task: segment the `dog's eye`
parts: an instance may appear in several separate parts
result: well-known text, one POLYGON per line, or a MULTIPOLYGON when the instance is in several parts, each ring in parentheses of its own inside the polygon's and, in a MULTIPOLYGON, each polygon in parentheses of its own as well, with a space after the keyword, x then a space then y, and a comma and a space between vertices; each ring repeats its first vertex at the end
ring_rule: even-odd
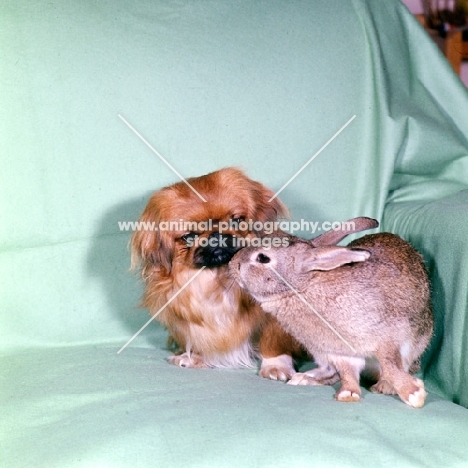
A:
POLYGON ((194 241, 198 236, 199 235, 192 231, 191 232, 184 234, 180 239, 184 242, 186 243, 190 243, 194 241))
POLYGON ((258 263, 265 264, 270 263, 271 259, 266 255, 262 253, 261 253, 257 256, 256 260, 258 263))
POLYGON ((245 216, 233 216, 232 219, 233 222, 238 223, 245 221, 245 216))

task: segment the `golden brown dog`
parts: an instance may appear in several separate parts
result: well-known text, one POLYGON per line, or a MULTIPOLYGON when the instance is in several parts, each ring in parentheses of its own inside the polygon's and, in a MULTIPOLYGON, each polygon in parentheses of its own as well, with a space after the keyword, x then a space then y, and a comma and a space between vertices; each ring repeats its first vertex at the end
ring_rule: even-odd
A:
POLYGON ((260 376, 287 381, 294 373, 292 354, 300 351, 300 346, 278 324, 274 318, 267 316, 253 299, 239 288, 228 275, 227 264, 236 251, 244 245, 239 240, 261 239, 264 233, 260 226, 287 215, 287 208, 276 198, 269 202, 274 193, 262 184, 250 179, 237 168, 225 168, 218 171, 163 188, 152 195, 140 219, 154 228, 135 232, 132 239, 132 265, 141 267, 145 285, 143 304, 169 331, 170 337, 178 346, 179 352, 168 360, 181 367, 228 367, 253 366, 258 351, 262 359, 260 376), (198 273, 195 279, 188 283, 198 273))

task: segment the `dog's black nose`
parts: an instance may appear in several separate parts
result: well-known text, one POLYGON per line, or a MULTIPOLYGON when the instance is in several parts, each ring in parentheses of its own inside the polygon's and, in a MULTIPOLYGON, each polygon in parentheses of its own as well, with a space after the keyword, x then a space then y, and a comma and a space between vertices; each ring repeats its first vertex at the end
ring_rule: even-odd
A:
POLYGON ((222 238, 222 234, 218 232, 214 232, 210 234, 208 238, 209 241, 216 241, 222 238))
POLYGON ((235 236, 228 234, 222 234, 218 232, 213 232, 208 239, 208 245, 214 249, 218 251, 218 249, 231 248, 235 247, 235 236))
POLYGON ((196 266, 216 267, 224 265, 228 263, 236 252, 240 249, 236 242, 236 237, 230 234, 222 234, 218 232, 213 232, 206 240, 204 244, 200 242, 201 246, 197 248, 194 254, 194 262, 196 266))
POLYGON ((212 251, 212 255, 216 257, 217 256, 219 256, 223 254, 223 249, 218 247, 219 248, 217 248, 212 251))

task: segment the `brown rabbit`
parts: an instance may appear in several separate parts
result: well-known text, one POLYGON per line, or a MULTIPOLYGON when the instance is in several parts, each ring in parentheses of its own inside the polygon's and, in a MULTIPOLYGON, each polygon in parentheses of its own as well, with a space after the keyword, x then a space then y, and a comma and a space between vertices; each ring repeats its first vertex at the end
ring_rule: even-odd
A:
MULTIPOLYGON (((426 395, 423 382, 410 374, 410 369, 418 360, 430 341, 433 329, 433 319, 430 302, 429 282, 422 258, 411 245, 394 234, 382 233, 368 235, 351 243, 348 247, 315 247, 307 242, 295 240, 288 247, 270 248, 246 248, 238 252, 230 262, 230 275, 259 302, 264 310, 275 316, 283 327, 302 344, 314 356, 322 375, 328 369, 330 378, 337 369, 342 385, 334 397, 340 401, 360 401, 359 377, 367 362, 378 362, 377 383, 370 389, 376 392, 390 394, 397 393, 404 402, 415 407, 423 406, 426 395)), ((294 374, 291 384, 319 384, 324 375, 317 376, 311 372, 294 374)))

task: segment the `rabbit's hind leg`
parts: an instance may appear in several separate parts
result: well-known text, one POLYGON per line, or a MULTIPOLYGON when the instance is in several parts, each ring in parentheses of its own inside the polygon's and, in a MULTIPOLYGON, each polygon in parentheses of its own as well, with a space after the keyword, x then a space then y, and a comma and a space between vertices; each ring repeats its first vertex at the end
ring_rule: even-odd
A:
POLYGON ((381 369, 380 364, 375 357, 371 357, 366 359, 366 365, 364 370, 362 371, 361 376, 367 383, 375 383, 370 387, 370 391, 374 393, 389 394, 396 394, 396 392, 392 385, 381 377, 381 369))
POLYGON ((395 389, 391 383, 386 380, 382 378, 380 378, 375 384, 370 387, 370 391, 374 393, 387 394, 392 395, 397 393, 395 389))
POLYGON ((341 385, 335 396, 336 400, 344 402, 355 402, 360 400, 361 396, 361 391, 359 383, 360 374, 365 365, 365 358, 347 357, 341 357, 334 357, 331 361, 335 366, 341 378, 341 385))
POLYGON ((427 394, 424 388, 424 383, 420 380, 410 375, 404 368, 400 351, 394 345, 388 344, 387 346, 383 346, 375 353, 381 365, 381 377, 373 390, 382 393, 391 393, 391 386, 402 400, 408 405, 419 408, 423 406, 427 394))

